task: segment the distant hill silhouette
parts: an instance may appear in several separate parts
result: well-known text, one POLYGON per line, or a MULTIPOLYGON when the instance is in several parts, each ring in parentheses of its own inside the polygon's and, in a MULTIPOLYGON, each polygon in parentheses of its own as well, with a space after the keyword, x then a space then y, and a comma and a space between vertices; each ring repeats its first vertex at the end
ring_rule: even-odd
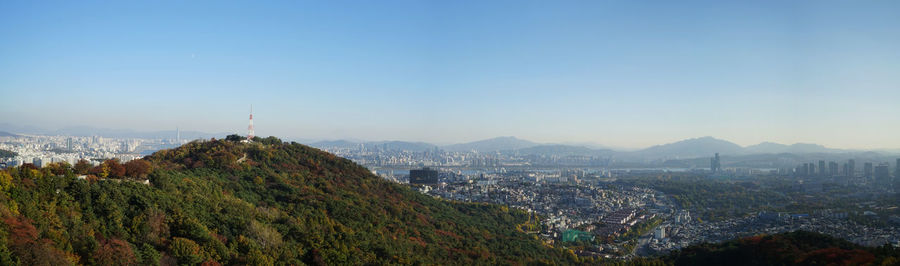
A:
POLYGON ((853 158, 862 161, 893 161, 900 153, 887 150, 875 152, 835 149, 816 144, 798 143, 789 145, 767 142, 744 147, 728 141, 709 137, 693 138, 634 151, 622 151, 600 148, 591 148, 585 144, 542 144, 511 137, 500 137, 480 141, 442 146, 438 146, 427 143, 395 141, 384 142, 324 141, 311 144, 312 146, 325 149, 332 148, 358 148, 363 145, 370 150, 403 150, 420 152, 437 149, 451 152, 478 151, 483 153, 498 152, 510 154, 546 156, 589 156, 612 159, 611 167, 651 167, 704 168, 709 166, 709 158, 719 152, 723 158, 723 166, 734 167, 791 168, 798 164, 821 160, 834 161, 843 161, 853 158))
POLYGON ((653 146, 633 153, 639 156, 647 158, 654 158, 677 157, 687 158, 702 157, 709 157, 715 153, 730 154, 735 154, 742 153, 743 149, 741 146, 731 142, 710 137, 697 138, 689 139, 667 144, 653 146))
POLYGON ((781 144, 769 142, 764 142, 762 143, 745 147, 743 153, 746 154, 764 154, 787 153, 821 153, 840 152, 840 150, 832 149, 827 148, 821 145, 815 144, 798 143, 790 145, 781 144))

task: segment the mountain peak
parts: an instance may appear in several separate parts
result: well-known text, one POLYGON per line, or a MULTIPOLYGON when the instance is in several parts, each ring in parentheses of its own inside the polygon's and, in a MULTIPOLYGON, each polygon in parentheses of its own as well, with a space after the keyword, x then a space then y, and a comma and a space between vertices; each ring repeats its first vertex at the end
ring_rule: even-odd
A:
POLYGON ((716 153, 729 154, 736 154, 741 152, 743 148, 735 143, 719 139, 714 138, 710 136, 693 138, 667 144, 653 146, 638 152, 640 154, 650 158, 685 157, 702 157, 709 156, 716 153))
MULTIPOLYGON (((298 264, 411 264, 428 262, 436 264, 489 264, 490 260, 521 264, 549 261, 553 264, 572 264, 571 259, 557 249, 547 248, 538 240, 516 229, 515 224, 528 222, 528 214, 521 210, 494 205, 458 203, 438 200, 375 176, 365 168, 349 160, 295 142, 287 143, 270 136, 247 143, 232 139, 194 141, 173 149, 159 151, 145 158, 152 164, 151 189, 134 189, 129 182, 122 182, 126 189, 113 185, 88 187, 102 192, 72 194, 77 202, 85 195, 117 195, 105 204, 116 211, 97 208, 66 210, 106 220, 111 212, 126 217, 143 217, 150 213, 172 229, 170 234, 148 239, 138 232, 133 235, 120 223, 95 223, 92 232, 124 232, 125 245, 154 248, 152 244, 179 243, 220 253, 201 253, 190 259, 176 258, 181 263, 217 260, 222 264, 245 264, 254 252, 298 264), (131 199, 154 199, 153 204, 140 204, 125 208, 131 199), (232 245, 242 245, 243 251, 223 248, 232 245), (469 250, 479 250, 483 255, 471 256, 469 250)), ((71 236, 77 239, 89 237, 82 234, 71 236)), ((68 230, 76 233, 88 230, 68 230)))

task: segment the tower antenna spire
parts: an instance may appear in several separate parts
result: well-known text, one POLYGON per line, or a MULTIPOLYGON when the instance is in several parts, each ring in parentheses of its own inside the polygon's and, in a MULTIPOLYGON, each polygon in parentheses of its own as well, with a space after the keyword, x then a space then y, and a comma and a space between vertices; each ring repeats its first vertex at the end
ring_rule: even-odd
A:
POLYGON ((248 129, 248 141, 252 141, 252 138, 253 140, 255 134, 254 131, 253 118, 252 109, 252 105, 251 103, 250 108, 249 124, 248 129))

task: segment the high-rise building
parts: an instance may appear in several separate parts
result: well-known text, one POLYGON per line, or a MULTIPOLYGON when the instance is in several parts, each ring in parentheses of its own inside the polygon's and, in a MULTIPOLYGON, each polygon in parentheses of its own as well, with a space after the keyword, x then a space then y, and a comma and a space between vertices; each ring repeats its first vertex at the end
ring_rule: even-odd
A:
POLYGON ((873 172, 874 170, 873 165, 871 162, 868 162, 864 163, 864 178, 869 179, 871 179, 873 176, 873 172))
POLYGON ((838 175, 839 173, 838 167, 838 163, 833 161, 830 161, 828 165, 829 171, 828 170, 828 175, 833 177, 838 175))
POLYGON ((409 182, 412 184, 438 184, 438 171, 431 169, 427 167, 422 168, 424 169, 416 169, 410 170, 409 182))
POLYGON ((663 225, 657 227, 654 233, 654 236, 655 238, 660 240, 666 238, 665 229, 667 228, 663 225))
POLYGON ((811 176, 815 176, 816 174, 816 164, 812 162, 808 164, 808 175, 811 176))
POLYGON ((841 176, 847 176, 849 171, 848 170, 848 163, 843 163, 841 172, 841 176))
POLYGON ((804 163, 801 165, 799 165, 797 170, 796 171, 796 175, 805 177, 810 175, 810 164, 808 163, 804 163))
POLYGON ((893 188, 895 192, 898 191, 900 191, 900 158, 896 159, 895 170, 893 182, 893 188))
POLYGON ((848 162, 847 176, 851 178, 855 177, 855 161, 854 159, 850 159, 848 162))
POLYGON ((897 160, 896 158, 895 168, 894 177, 900 180, 900 158, 898 158, 897 160))
POLYGON ((721 169, 721 163, 719 155, 719 153, 715 153, 715 155, 714 157, 710 159, 710 168, 711 172, 716 173, 720 171, 721 169))
POLYGON ((822 177, 826 176, 826 164, 824 160, 819 160, 818 163, 818 168, 817 172, 818 176, 822 177))
POLYGON ((889 172, 889 164, 887 163, 881 163, 874 167, 874 181, 876 184, 883 185, 890 185, 892 180, 891 179, 889 172))
POLYGON ((70 136, 68 139, 67 137, 66 147, 67 151, 73 151, 73 140, 70 136))
POLYGON ((815 164, 813 163, 807 163, 805 164, 807 169, 806 170, 806 176, 811 176, 815 175, 815 164))

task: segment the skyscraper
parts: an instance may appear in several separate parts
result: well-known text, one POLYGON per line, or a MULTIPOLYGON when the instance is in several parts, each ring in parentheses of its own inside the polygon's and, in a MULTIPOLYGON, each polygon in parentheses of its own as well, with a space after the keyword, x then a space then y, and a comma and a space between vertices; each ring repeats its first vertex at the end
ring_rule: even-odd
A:
POLYGON ((841 172, 841 176, 847 176, 849 171, 848 170, 848 163, 843 163, 841 172))
POLYGON ((889 164, 887 163, 881 163, 874 167, 874 182, 879 185, 890 185, 892 180, 891 179, 889 172, 889 164))
POLYGON ((796 175, 805 177, 810 175, 810 164, 808 163, 803 163, 802 165, 798 166, 798 170, 796 171, 796 175))
POLYGON ((864 163, 864 178, 869 179, 871 179, 873 176, 873 172, 874 170, 873 165, 871 162, 868 162, 864 163))
POLYGON ((838 167, 838 163, 833 161, 830 161, 828 165, 829 171, 828 170, 828 175, 832 177, 837 176, 839 172, 838 167))
POLYGON ((854 159, 850 159, 848 162, 848 170, 846 175, 851 178, 855 177, 855 161, 854 159))
POLYGON ((897 160, 896 158, 895 168, 894 177, 900 180, 900 158, 898 158, 897 160))
POLYGON ((817 172, 818 176, 822 177, 826 176, 826 165, 824 160, 819 160, 818 163, 818 168, 817 172))
POLYGON ((896 191, 900 190, 900 158, 896 159, 895 170, 893 182, 893 187, 894 191, 896 191))
POLYGON ((721 164, 720 160, 719 153, 715 153, 715 155, 714 157, 710 159, 710 168, 711 172, 716 173, 720 171, 721 169, 721 164))

